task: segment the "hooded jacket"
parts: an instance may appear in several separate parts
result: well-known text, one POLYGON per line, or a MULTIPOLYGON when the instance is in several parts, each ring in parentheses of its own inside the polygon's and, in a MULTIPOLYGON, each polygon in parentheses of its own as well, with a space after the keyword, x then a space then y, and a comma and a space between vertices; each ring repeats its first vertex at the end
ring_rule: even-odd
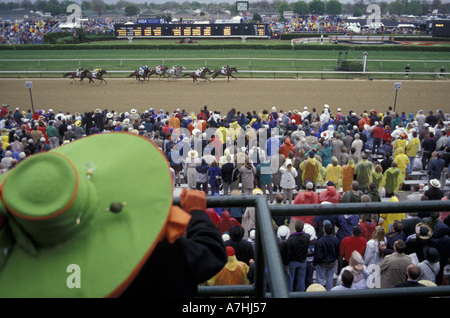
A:
POLYGON ((236 225, 240 225, 240 224, 235 218, 230 216, 230 214, 226 209, 222 214, 222 220, 218 222, 217 226, 218 226, 220 233, 223 234, 224 232, 228 232, 231 227, 232 226, 236 225))
POLYGON ((332 203, 339 203, 340 201, 341 196, 334 186, 327 186, 326 190, 321 192, 319 195, 319 202, 321 203, 325 201, 332 203))
POLYGON ((295 156, 295 147, 291 142, 290 138, 286 138, 285 142, 284 143, 280 148, 280 153, 284 155, 286 159, 287 157, 288 159, 288 155, 291 150, 294 154, 295 156))

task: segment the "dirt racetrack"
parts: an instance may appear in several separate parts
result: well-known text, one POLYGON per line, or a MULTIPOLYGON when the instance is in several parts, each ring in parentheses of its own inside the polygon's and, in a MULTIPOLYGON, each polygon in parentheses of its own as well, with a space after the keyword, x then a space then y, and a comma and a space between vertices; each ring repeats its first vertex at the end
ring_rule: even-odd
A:
MULTIPOLYGON (((196 85, 188 78, 169 81, 164 79, 151 78, 149 82, 140 83, 133 79, 107 78, 108 83, 98 83, 93 84, 74 82, 68 79, 0 79, 0 104, 9 104, 11 111, 18 107, 22 110, 32 109, 29 89, 25 87, 25 81, 32 81, 32 97, 35 110, 52 108, 57 112, 93 111, 97 108, 126 112, 135 107, 140 112, 151 108, 167 110, 171 112, 178 108, 196 112, 206 104, 210 110, 219 110, 224 116, 231 107, 243 111, 270 109, 274 105, 279 110, 287 111, 296 109, 302 111, 304 106, 308 106, 309 110, 316 106, 317 111, 322 111, 324 104, 329 104, 332 112, 336 112, 337 107, 341 107, 345 115, 351 110, 359 114, 364 110, 374 109, 383 112, 390 106, 394 106, 395 95, 394 80, 349 80, 291 79, 287 80, 279 79, 241 79, 228 81, 223 77, 211 82, 201 82, 196 85)), ((450 80, 408 80, 401 80, 403 86, 398 91, 396 107, 397 112, 416 113, 420 108, 425 111, 443 109, 444 113, 450 111, 450 80)))

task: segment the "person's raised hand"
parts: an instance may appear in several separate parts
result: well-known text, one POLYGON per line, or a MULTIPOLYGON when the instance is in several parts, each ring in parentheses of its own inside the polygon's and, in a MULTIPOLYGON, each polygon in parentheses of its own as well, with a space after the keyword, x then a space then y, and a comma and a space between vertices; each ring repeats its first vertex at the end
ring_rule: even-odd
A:
POLYGON ((206 202, 206 195, 204 191, 198 190, 189 190, 186 188, 184 188, 180 196, 180 200, 181 206, 185 211, 189 213, 194 210, 205 210, 207 205, 206 202))

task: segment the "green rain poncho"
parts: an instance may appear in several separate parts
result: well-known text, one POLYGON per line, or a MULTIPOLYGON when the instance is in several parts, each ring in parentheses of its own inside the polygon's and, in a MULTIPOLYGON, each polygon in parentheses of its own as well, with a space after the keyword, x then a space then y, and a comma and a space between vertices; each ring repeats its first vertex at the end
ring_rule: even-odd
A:
POLYGON ((401 179, 402 175, 400 170, 396 167, 390 167, 384 172, 382 181, 381 186, 384 186, 387 194, 397 194, 399 189, 399 186, 401 182, 401 179))
POLYGON ((363 159, 355 166, 355 170, 354 174, 357 176, 356 179, 361 187, 368 187, 368 185, 372 182, 373 170, 373 163, 367 160, 368 159, 363 159))

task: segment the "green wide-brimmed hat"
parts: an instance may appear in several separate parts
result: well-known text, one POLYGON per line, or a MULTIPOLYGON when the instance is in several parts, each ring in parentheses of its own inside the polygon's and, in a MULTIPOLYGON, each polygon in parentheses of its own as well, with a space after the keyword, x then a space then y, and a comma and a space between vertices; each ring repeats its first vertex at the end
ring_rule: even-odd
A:
POLYGON ((172 207, 172 179, 168 163, 163 153, 148 139, 130 133, 117 132, 86 137, 44 153, 32 155, 0 177, 0 215, 6 222, 0 230, 0 297, 117 297, 128 287, 150 255, 158 242, 166 235, 172 207))

